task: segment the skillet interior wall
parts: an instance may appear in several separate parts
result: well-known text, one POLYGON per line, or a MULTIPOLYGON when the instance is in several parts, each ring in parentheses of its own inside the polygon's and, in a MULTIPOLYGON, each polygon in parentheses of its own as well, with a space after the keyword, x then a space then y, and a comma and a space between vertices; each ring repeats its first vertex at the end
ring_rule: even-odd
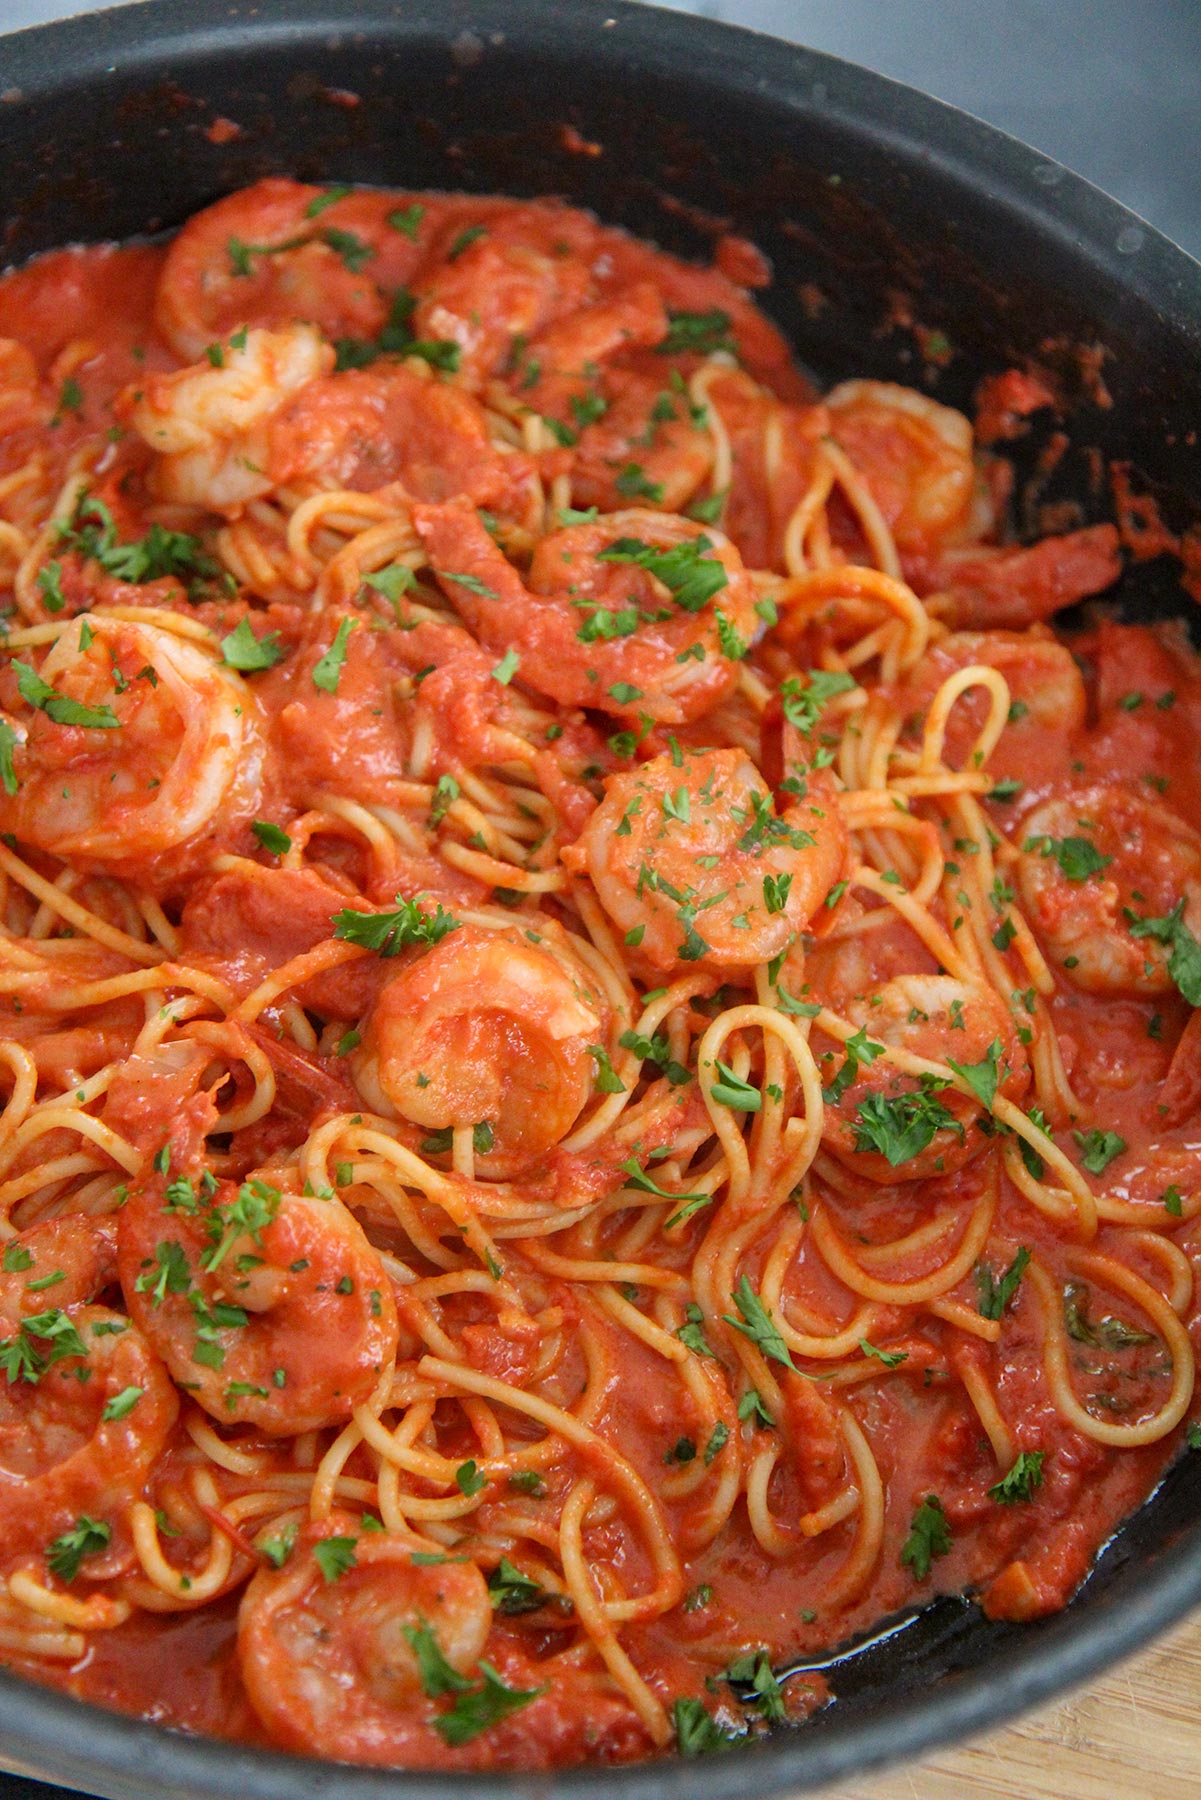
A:
POLYGON ((794 47, 710 28, 713 58, 680 60, 678 20, 637 5, 602 6, 591 0, 423 0, 408 6, 294 0, 277 9, 204 0, 155 0, 59 26, 55 59, 38 57, 35 34, 18 34, 0 71, 0 147, 8 170, 0 253, 8 264, 60 243, 166 231, 217 196, 266 173, 563 196, 687 256, 706 256, 719 229, 737 229, 767 251, 776 275, 764 301, 819 378, 863 374, 924 385, 952 404, 965 405, 981 372, 1033 355, 1058 366, 1074 407, 1073 438, 1135 461, 1148 478, 1182 496, 1197 492, 1200 455, 1188 440, 1201 413, 1201 267, 1192 290, 1174 267, 1168 307, 1150 324, 1128 290, 1166 291, 1160 240, 1127 225, 1106 255, 1081 244, 1077 230, 1110 203, 1033 152, 950 112, 958 132, 929 137, 915 163, 912 140, 927 128, 908 90, 794 47), (1078 377, 1077 346, 1101 345, 1111 408, 1098 411, 1078 377), (907 306, 924 328, 944 333, 956 353, 945 370, 923 362, 914 333, 895 322, 907 306), (988 156, 987 201, 958 159, 975 148, 988 156), (1182 367, 1178 336, 1183 326, 1199 352, 1182 367), (176 33, 168 62, 154 40, 163 25, 176 33), (216 120, 233 120, 239 134, 222 143, 216 120), (855 117, 866 99, 884 124, 855 117), (821 294, 816 317, 802 295, 821 294))
MULTIPOLYGON (((1077 441, 1127 459, 1170 495, 1177 523, 1197 514, 1201 461, 1193 434, 1201 414, 1201 270, 1128 222, 1118 231, 1109 202, 1032 152, 946 111, 946 141, 930 136, 928 104, 856 68, 688 21, 690 41, 708 51, 682 62, 680 21, 636 6, 601 7, 590 0, 419 0, 405 7, 290 0, 286 10, 200 0, 154 0, 119 12, 0 42, 0 155, 8 175, 0 205, 0 258, 9 265, 57 244, 164 232, 221 194, 266 174, 531 194, 558 193, 683 255, 705 256, 717 229, 735 228, 772 258, 776 281, 762 299, 821 379, 857 374, 904 380, 962 406, 983 373, 1029 355, 1047 359, 1046 339, 1104 347, 1108 409, 1076 390, 1070 427, 1077 441), (926 369, 911 330, 896 326, 900 293, 924 327, 945 332, 957 354, 944 371, 926 369), (811 317, 801 293, 819 288, 825 304, 811 317), (212 129, 221 118, 238 124, 234 138, 212 129), (169 60, 155 34, 171 29, 169 60), (985 157, 985 182, 966 159, 985 157)), ((1184 1555, 1201 1509, 1201 1457, 1190 1456, 1115 1543, 1070 1615, 1030 1630, 986 1627, 977 1611, 957 1601, 931 1609, 894 1648, 869 1654, 835 1678, 843 1703, 814 1723, 815 1737, 870 1716, 878 1732, 898 1707, 892 1749, 904 1749, 904 1693, 955 1687, 962 1672, 988 1664, 998 1712, 1037 1695, 1020 1666, 1035 1643, 1066 1646, 1083 1611, 1102 1640, 1119 1601, 1131 1642, 1149 1563, 1184 1555)), ((1162 567, 1132 604, 1181 610, 1181 594, 1162 567)), ((659 1790, 685 1792, 692 1772, 668 1768, 653 1778, 659 1790)), ((1080 483, 1075 495, 1091 514, 1104 510, 1080 483)), ((953 1699, 940 1731, 955 1728, 953 1699)))

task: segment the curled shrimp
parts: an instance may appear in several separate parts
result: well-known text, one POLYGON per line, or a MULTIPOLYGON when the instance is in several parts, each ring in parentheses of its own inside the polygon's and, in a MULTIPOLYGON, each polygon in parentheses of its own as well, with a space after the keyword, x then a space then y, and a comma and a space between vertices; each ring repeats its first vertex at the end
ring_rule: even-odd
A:
POLYGON ((1121 540, 1114 524, 1099 524, 1056 536, 1048 536, 1031 545, 974 544, 937 550, 932 556, 907 556, 907 572, 917 592, 924 597, 937 592, 942 616, 953 625, 971 628, 1020 628, 1045 619, 1085 598, 1108 589, 1122 573, 1121 540))
POLYGON ((4 1268, 0 1275, 0 1318, 11 1323, 27 1315, 42 1312, 49 1304, 61 1309, 91 1302, 116 1280, 116 1221, 112 1218, 69 1214, 34 1225, 9 1241, 5 1247, 4 1268))
POLYGON ((975 485, 972 428, 965 416, 905 386, 870 380, 852 380, 837 385, 825 398, 832 433, 867 483, 901 549, 922 549, 969 535, 975 485))
POLYGON ((277 1743, 290 1750, 372 1764, 488 1770, 560 1767, 598 1753, 623 1762, 647 1750, 648 1738, 624 1694, 568 1654, 551 1658, 527 1652, 516 1631, 496 1627, 492 1597, 477 1564, 464 1558, 440 1557, 396 1534, 364 1533, 359 1518, 338 1511, 320 1525, 306 1525, 282 1570, 260 1569, 245 1592, 239 1612, 238 1647, 242 1678, 251 1703, 277 1743), (491 1719, 474 1702, 499 1684, 510 1696, 491 1719), (434 1695, 430 1666, 446 1668, 449 1678, 434 1695), (460 1733, 448 1724, 451 1714, 471 1724, 460 1733), (335 1562, 320 1547, 336 1541, 335 1562))
POLYGON ((248 330, 217 349, 219 365, 207 359, 177 372, 147 376, 120 409, 156 456, 150 479, 153 491, 165 501, 231 511, 270 491, 276 483, 268 467, 271 445, 269 423, 292 396, 333 368, 335 350, 309 326, 297 324, 280 331, 248 330))
MULTIPOLYGON (((135 1498, 162 1450, 178 1413, 178 1398, 166 1371, 142 1334, 121 1315, 100 1306, 53 1308, 50 1288, 38 1313, 24 1316, 19 1334, 6 1337, 2 1347, 13 1373, 0 1387, 0 1522, 6 1554, 43 1548, 84 1514, 110 1526, 135 1498)), ((88 1568, 99 1570, 99 1559, 88 1568)))
POLYGON ((232 194, 191 217, 168 249, 155 297, 155 323, 178 356, 191 362, 242 324, 278 328, 304 318, 331 339, 340 336, 375 337, 388 318, 387 294, 406 284, 422 253, 407 233, 389 224, 389 217, 411 197, 392 192, 360 190, 334 197, 329 190, 281 178, 269 178, 232 194))
POLYGON ((373 1109, 435 1131, 486 1125, 492 1137, 477 1163, 485 1172, 505 1176, 543 1155, 565 1136, 593 1092, 593 1062, 588 1049, 605 1035, 599 1002, 565 960, 551 952, 553 922, 541 921, 537 943, 515 930, 492 932, 464 925, 383 986, 367 1024, 354 1065, 355 1081, 373 1109))
POLYGON ((368 369, 342 371, 306 384, 272 420, 264 467, 274 487, 311 475, 356 491, 374 491, 395 481, 413 498, 438 503, 462 495, 476 506, 490 508, 506 516, 533 522, 532 507, 540 519, 541 503, 533 462, 519 451, 499 451, 490 437, 487 416, 479 403, 456 386, 419 376, 401 363, 379 363, 368 369))
POLYGON ((1115 787, 1082 787, 1048 800, 1026 815, 1021 824, 1023 846, 1018 868, 1021 893, 1035 930, 1072 986, 1100 994, 1157 995, 1172 992, 1175 985, 1170 968, 1172 937, 1168 917, 1179 908, 1184 925, 1195 934, 1201 933, 1201 838, 1170 810, 1115 787), (1163 920, 1162 936, 1138 931, 1140 920, 1163 920))
POLYGON ((737 682, 738 660, 755 629, 754 592, 736 550, 727 540, 681 518, 634 509, 546 535, 537 545, 525 584, 469 508, 461 504, 414 508, 414 522, 441 584, 477 636, 498 651, 516 651, 518 679, 563 704, 592 707, 624 718, 645 715, 670 725, 696 719, 723 699, 737 682))
POLYGON ((260 1568, 245 1592, 239 1614, 238 1647, 243 1678, 252 1704, 277 1742, 288 1748, 358 1761, 418 1765, 446 1759, 430 1723, 435 1709, 424 1698, 422 1673, 411 1634, 424 1633, 456 1677, 473 1673, 492 1629, 492 1601, 479 1567, 466 1560, 416 1561, 413 1544, 392 1534, 362 1534, 358 1519, 337 1512, 326 1523, 306 1526, 282 1569, 260 1568), (352 1546, 350 1566, 331 1581, 315 1551, 330 1538, 352 1546))
POLYGON ((604 910, 641 956, 662 971, 689 962, 747 968, 780 954, 813 914, 842 870, 848 839, 832 780, 824 771, 810 777, 807 795, 779 815, 761 775, 742 750, 725 749, 661 756, 606 781, 606 796, 575 845, 565 848, 562 859, 573 872, 590 876, 604 910))
MULTIPOLYGON (((1011 715, 1003 743, 1011 744, 1019 758, 1037 732, 1040 743, 1052 732, 1062 739, 1079 729, 1085 722, 1086 698, 1083 676, 1070 650, 1041 626, 1025 632, 991 631, 953 633, 931 646, 921 663, 897 694, 898 708, 908 717, 920 716, 949 675, 978 664, 998 671, 1005 679, 1011 698, 1011 715)), ((958 698, 948 721, 947 746, 953 763, 958 767, 978 735, 988 713, 987 695, 979 689, 970 689, 958 698)))
POLYGON ((1018 1101, 1029 1084, 1028 1064, 1010 1014, 992 988, 943 975, 911 974, 894 977, 871 995, 849 999, 841 1010, 859 1029, 857 1043, 866 1037, 867 1048, 843 1052, 819 1032, 814 1037, 826 1083, 823 1133, 831 1149, 860 1175, 879 1183, 932 1178, 959 1169, 984 1148, 988 1140, 977 1127, 982 1114, 976 1102, 953 1089, 898 1069, 879 1057, 874 1046, 885 1045, 934 1063, 989 1066, 996 1072, 996 1092, 1018 1101), (891 1129, 877 1135, 876 1120, 881 1118, 891 1129), (878 1146, 887 1142, 893 1154, 878 1146))
POLYGON ((337 1199, 284 1194, 266 1180, 213 1186, 201 1177, 173 1185, 169 1194, 148 1189, 132 1196, 120 1214, 118 1266, 129 1312, 179 1381, 213 1417, 227 1423, 249 1423, 272 1435, 286 1436, 343 1422, 370 1394, 396 1352, 398 1320, 384 1267, 355 1219, 337 1199))
POLYGON ((515 341, 524 342, 587 300, 592 290, 591 260, 599 233, 594 222, 581 212, 557 206, 469 202, 477 222, 468 226, 462 216, 445 215, 422 273, 413 286, 417 301, 412 327, 415 337, 452 342, 459 347, 459 380, 473 387, 500 370, 511 355, 515 341))
POLYGON ((104 870, 126 873, 131 862, 178 855, 196 846, 218 825, 238 824, 254 811, 262 764, 256 702, 241 677, 199 646, 162 628, 95 612, 66 624, 36 673, 10 664, 0 687, 19 741, 14 753, 16 792, 0 794, 0 825, 31 846, 104 870))

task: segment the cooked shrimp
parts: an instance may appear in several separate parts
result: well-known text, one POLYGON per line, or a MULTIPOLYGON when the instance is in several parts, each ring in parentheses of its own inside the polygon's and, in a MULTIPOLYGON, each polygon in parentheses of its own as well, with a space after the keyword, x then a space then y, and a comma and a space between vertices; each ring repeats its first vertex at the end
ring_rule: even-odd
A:
POLYGON ((249 1585, 240 1607, 238 1643, 242 1674, 250 1700, 278 1743, 290 1749, 369 1762, 419 1764, 437 1760, 440 1742, 430 1727, 435 1708, 423 1698, 423 1678, 411 1634, 426 1633, 455 1676, 473 1673, 492 1629, 493 1608, 485 1580, 476 1564, 466 1560, 415 1561, 412 1544, 390 1534, 363 1534, 359 1520, 338 1512, 323 1524, 305 1526, 286 1564, 279 1570, 261 1568, 249 1585), (314 1550, 329 1538, 354 1559, 334 1580, 326 1573, 314 1550))
POLYGON ((369 1020, 353 1067, 356 1081, 372 1108, 434 1131, 487 1125, 491 1135, 489 1150, 479 1158, 486 1171, 506 1175, 540 1157, 566 1135, 593 1091, 593 1063, 588 1047, 604 1039, 604 1022, 598 1001, 566 962, 545 946, 558 940, 551 921, 539 921, 538 943, 516 930, 495 932, 462 926, 384 985, 369 1020))
POLYGON ((67 622, 36 674, 14 662, 0 679, 19 742, 14 754, 16 793, 0 795, 0 824, 25 843, 98 869, 125 873, 136 860, 144 877, 148 861, 193 847, 216 827, 242 822, 254 810, 262 761, 255 700, 241 677, 197 645, 162 628, 95 613, 67 622))
POLYGON ((1173 991, 1170 915, 1179 907, 1184 925, 1195 934, 1201 933, 1201 838, 1170 810, 1114 787, 1082 787, 1045 802, 1021 820, 1022 852, 1018 867, 1021 892, 1036 932, 1072 985, 1091 993, 1158 995, 1173 991), (1138 932, 1140 920, 1165 920, 1162 938, 1138 932))
POLYGON ((869 996, 851 997, 838 1009, 865 1034, 869 1048, 851 1056, 815 1032, 826 1088, 823 1131, 831 1148, 859 1174, 881 1183, 929 1178, 959 1168, 984 1148, 988 1140, 976 1127, 981 1114, 977 1103, 951 1088, 935 1088, 883 1061, 869 1046, 885 1045, 938 1064, 952 1059, 964 1067, 987 1063, 997 1070, 997 1093, 1019 1100, 1029 1083, 1029 1068, 1010 1013, 991 988, 941 975, 898 975, 869 996), (902 1145, 910 1152, 898 1163, 878 1147, 871 1127, 878 1107, 888 1126, 894 1156, 902 1145), (840 1076, 850 1060, 852 1078, 844 1088, 840 1076))
POLYGON ((0 1528, 6 1554, 42 1548, 74 1524, 82 1513, 108 1524, 137 1496, 178 1415, 178 1397, 165 1369, 140 1332, 119 1314, 98 1306, 73 1307, 69 1312, 50 1306, 24 1318, 19 1331, 3 1339, 15 1372, 0 1387, 0 1528), (123 1405, 110 1408, 119 1395, 123 1405))
POLYGON ((579 407, 573 408, 571 401, 583 403, 593 391, 586 370, 595 374, 614 353, 638 346, 654 346, 667 334, 669 322, 658 288, 652 282, 638 281, 594 305, 582 307, 537 336, 505 372, 512 390, 525 405, 573 430, 580 425, 579 407))
POLYGON ((907 574, 920 596, 938 594, 943 615, 953 625, 970 628, 1019 628, 1047 618, 1082 599, 1104 591, 1116 581, 1123 567, 1117 527, 1104 523, 1057 536, 1046 537, 1034 544, 1013 546, 978 545, 940 550, 930 557, 907 557, 907 574))
MULTIPOLYGON (((906 720, 906 744, 923 731, 929 706, 947 678, 974 665, 997 670, 1005 679, 1010 697, 1008 721, 988 761, 993 775, 1029 778, 1031 745, 1047 751, 1054 739, 1064 759, 1069 759, 1068 741, 1085 723, 1086 697, 1083 677, 1071 651, 1039 626, 1028 632, 989 631, 953 633, 930 648, 919 666, 896 690, 896 705, 906 720)), ((942 758, 953 768, 964 768, 988 720, 992 697, 983 687, 971 687, 958 696, 948 716, 942 758)))
POLYGON ((899 549, 919 549, 968 536, 975 485, 971 423, 960 413, 904 386, 869 380, 853 380, 839 384, 825 398, 832 433, 861 474, 894 533, 899 549))
POLYGON ((598 505, 603 512, 624 507, 631 477, 662 513, 682 513, 713 465, 714 443, 705 409, 696 405, 677 372, 674 386, 666 385, 660 357, 652 355, 638 359, 636 366, 606 369, 601 380, 559 377, 551 388, 553 411, 572 438, 578 437, 571 473, 572 500, 578 506, 598 505))
POLYGON ((406 284, 423 253, 411 237, 388 221, 412 196, 361 189, 333 200, 326 189, 272 177, 230 195, 192 217, 169 247, 156 294, 155 320, 159 330, 180 357, 192 361, 243 324, 278 328, 303 318, 330 338, 341 336, 375 337, 388 318, 387 294, 406 284))
POLYGON ((456 387, 419 376, 400 363, 380 363, 369 369, 344 371, 309 383, 272 419, 264 468, 274 487, 311 474, 345 488, 370 492, 396 481, 415 499, 438 503, 462 495, 473 504, 531 523, 531 507, 542 509, 534 465, 524 453, 499 451, 490 438, 487 417, 479 403, 456 387))
POLYGON ((151 473, 152 488, 164 500, 229 512, 270 491, 276 483, 268 467, 271 445, 269 422, 298 391, 333 368, 335 350, 308 325, 294 325, 277 332, 256 328, 218 348, 220 366, 207 359, 175 373, 147 376, 124 406, 128 419, 158 458, 151 473))
MULTIPOLYGON (((919 704, 930 698, 949 674, 978 663, 997 670, 1005 677, 1015 709, 1012 724, 1028 731, 1071 733, 1084 723, 1086 702, 1083 676, 1069 649, 1040 627, 1025 632, 991 631, 953 633, 931 647, 923 662, 920 680, 911 681, 901 698, 904 705, 919 704)), ((957 710, 968 710, 967 698, 959 702, 957 710)))
POLYGON ((288 1437, 342 1422, 371 1392, 396 1353, 397 1325, 394 1302, 383 1266, 355 1219, 337 1199, 283 1194, 270 1182, 253 1178, 238 1187, 225 1183, 206 1196, 204 1177, 133 1194, 120 1214, 118 1269, 130 1313, 178 1380, 212 1416, 226 1423, 252 1423, 265 1432, 288 1437))
POLYGON ((590 875, 604 910, 639 953, 660 970, 696 960, 715 966, 748 968, 780 954, 810 918, 840 874, 848 840, 833 783, 824 771, 810 777, 807 796, 779 816, 760 774, 742 751, 726 749, 661 756, 606 781, 606 796, 576 844, 564 850, 563 861, 576 873, 590 875))
POLYGON ((4 1247, 3 1270, 0 1274, 0 1316, 8 1330, 23 1316, 43 1312, 48 1305, 62 1309, 92 1301, 116 1280, 116 1220, 110 1217, 67 1215, 41 1222, 9 1240, 4 1247))
POLYGON ((461 502, 443 507, 415 507, 414 521, 441 584, 474 632, 496 652, 516 651, 518 679, 564 704, 586 706, 624 717, 647 716, 670 725, 696 719, 726 696, 737 681, 738 664, 728 652, 741 653, 755 630, 754 592, 736 550, 728 541, 682 519, 634 509, 546 535, 537 544, 526 585, 469 508, 461 502))
POLYGON ((585 214, 566 208, 511 204, 476 211, 487 222, 468 225, 462 217, 446 218, 439 245, 425 273, 413 284, 418 299, 411 330, 418 339, 451 341, 459 346, 459 380, 474 387, 499 371, 509 357, 515 341, 525 341, 588 299, 592 290, 591 257, 598 231, 585 214))

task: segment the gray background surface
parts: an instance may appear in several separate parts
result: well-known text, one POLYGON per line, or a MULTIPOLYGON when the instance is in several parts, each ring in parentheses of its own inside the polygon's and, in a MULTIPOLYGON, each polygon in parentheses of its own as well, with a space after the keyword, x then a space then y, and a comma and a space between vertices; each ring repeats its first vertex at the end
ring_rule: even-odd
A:
MULTIPOLYGON (((1201 0, 789 0, 666 0, 677 10, 698 12, 813 46, 933 93, 1028 142, 1092 180, 1201 258, 1201 0)), ((0 0, 0 30, 14 30, 90 9, 63 0, 0 0)), ((0 1800, 62 1800, 62 1791, 0 1773, 0 1800)), ((265 11, 287 11, 287 0, 261 0, 265 11)))

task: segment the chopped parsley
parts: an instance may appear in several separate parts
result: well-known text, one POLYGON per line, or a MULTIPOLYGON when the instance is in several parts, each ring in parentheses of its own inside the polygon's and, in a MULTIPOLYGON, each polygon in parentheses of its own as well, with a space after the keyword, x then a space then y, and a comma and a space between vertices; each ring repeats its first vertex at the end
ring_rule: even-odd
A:
POLYGON ((508 686, 520 667, 520 656, 516 649, 510 646, 499 663, 492 668, 490 672, 493 679, 504 686, 508 686))
POLYGON ((1126 917, 1131 935, 1137 938, 1149 937, 1160 943, 1172 946, 1167 969, 1179 992, 1192 1007, 1201 1006, 1201 945, 1183 919, 1185 903, 1183 897, 1168 915, 1158 918, 1138 918, 1126 908, 1126 917))
POLYGON ((1143 1346, 1153 1341, 1152 1334, 1135 1328, 1113 1315, 1107 1315, 1094 1324, 1089 1316, 1089 1290, 1084 1283, 1070 1283, 1064 1290, 1064 1316, 1067 1335, 1075 1341, 1117 1350, 1143 1346))
POLYGON ((455 1474, 456 1483, 465 1497, 472 1497, 488 1486, 488 1478, 480 1471, 474 1459, 469 1459, 457 1467, 455 1474))
POLYGON ((497 1567, 490 1572, 487 1583, 494 1610, 502 1615, 515 1616, 541 1609, 548 1595, 541 1585, 523 1573, 506 1557, 502 1557, 497 1567))
POLYGON ((255 636, 248 618, 243 618, 234 630, 221 640, 222 658, 226 665, 242 672, 253 672, 270 668, 283 659, 285 653, 279 646, 279 632, 273 632, 260 639, 255 636))
POLYGON ((1045 1456, 1045 1451, 1021 1452, 1013 1466, 1000 1482, 989 1488, 989 1497, 1004 1505, 1011 1505, 1030 1502, 1036 1489, 1042 1485, 1043 1479, 1042 1469, 1045 1456))
POLYGON ((1060 840, 1046 835, 1027 838, 1023 846, 1025 852, 1037 852, 1044 858, 1054 858, 1066 880, 1081 883, 1098 875, 1113 861, 1112 857, 1100 853, 1089 839, 1071 835, 1060 840))
POLYGON ((252 1178, 241 1184, 236 1198, 227 1205, 214 1208, 205 1223, 212 1247, 201 1257, 201 1266, 210 1272, 218 1268, 233 1245, 241 1237, 248 1234, 261 1248, 261 1233, 275 1220, 282 1198, 279 1189, 259 1179, 252 1178))
POLYGON ((0 779, 7 794, 11 797, 18 792, 19 783, 15 770, 13 755, 18 739, 12 726, 5 720, 0 720, 0 779))
POLYGON ((951 1058, 947 1058, 947 1065, 966 1082, 985 1110, 991 1109, 995 1101, 1000 1073, 1001 1041, 995 1038, 982 1061, 971 1065, 962 1064, 951 1058))
POLYGON ((610 1056, 603 1046, 590 1044, 586 1048, 598 1067, 593 1083, 599 1093, 617 1093, 627 1091, 626 1087, 614 1070, 610 1056))
POLYGON ((70 1583, 77 1577, 84 1558, 105 1549, 111 1540, 111 1525, 81 1514, 73 1527, 51 1542, 46 1549, 47 1565, 53 1573, 65 1582, 70 1583))
POLYGON ((1089 1172, 1099 1174, 1119 1155, 1127 1149, 1126 1141, 1119 1135, 1111 1131, 1092 1128, 1087 1132, 1073 1131, 1073 1137, 1080 1147, 1082 1164, 1089 1172))
POLYGON ((314 666, 312 673, 312 681, 316 687, 331 694, 336 693, 346 657, 348 639, 356 621, 348 616, 341 620, 332 643, 314 666))
POLYGON ((210 582, 221 576, 220 564, 205 551, 199 539, 187 533, 171 531, 155 522, 142 539, 121 544, 111 512, 105 503, 85 493, 80 496, 68 521, 56 523, 58 540, 65 549, 76 551, 82 558, 96 561, 108 575, 137 586, 169 576, 186 584, 192 594, 197 584, 210 582))
POLYGON ((915 1579, 921 1581, 928 1578, 934 1559, 946 1555, 952 1547, 952 1537, 941 1501, 935 1494, 929 1494, 913 1514, 910 1532, 899 1554, 901 1562, 912 1569, 915 1579))
POLYGON ((679 1698, 674 1702, 673 1715, 678 1750, 682 1756, 689 1757, 712 1754, 738 1741, 741 1734, 731 1731, 717 1722, 698 1698, 679 1698))
POLYGON ((682 1343, 695 1354, 703 1358, 717 1360, 704 1334, 704 1313, 696 1302, 689 1302, 685 1310, 685 1323, 676 1329, 675 1335, 682 1343))
POLYGON ((55 723, 92 729, 116 729, 120 722, 109 706, 91 707, 62 694, 41 679, 30 665, 18 659, 14 659, 11 666, 17 673, 18 692, 30 705, 43 712, 55 723))
POLYGON ((65 1358, 86 1355, 85 1347, 74 1324, 61 1309, 50 1309, 44 1312, 27 1316, 21 1323, 15 1336, 0 1340, 0 1366, 11 1386, 20 1380, 34 1385, 51 1365, 65 1358))
POLYGON ((725 566, 717 558, 704 555, 712 546, 711 541, 703 535, 664 549, 635 538, 619 538, 598 553, 597 561, 636 565, 646 570, 667 587, 676 605, 691 613, 697 613, 729 584, 725 566))
POLYGON ((626 498, 643 498, 655 505, 663 500, 665 490, 663 484, 648 479, 642 464, 629 460, 616 476, 614 485, 618 493, 626 498))
POLYGON ((752 1691, 753 1702, 770 1723, 783 1723, 787 1717, 780 1688, 773 1671, 767 1650, 760 1650, 742 1655, 733 1661, 725 1672, 727 1680, 744 1685, 752 1691))
POLYGON ((313 1543, 313 1555, 321 1570, 325 1583, 331 1584, 357 1565, 356 1550, 358 1539, 348 1535, 333 1535, 313 1543))
POLYGON ((1031 1253, 1027 1247, 1021 1245, 1010 1265, 998 1280, 989 1264, 981 1262, 975 1266, 974 1273, 978 1298, 978 1311, 982 1317, 991 1320, 1000 1320, 1016 1295, 1026 1268, 1031 1260, 1031 1253))
POLYGON ((433 915, 421 912, 416 899, 405 900, 397 894, 397 910, 378 913, 362 913, 344 909, 333 915, 334 937, 369 948, 383 957, 395 957, 406 944, 435 945, 456 928, 459 922, 443 910, 439 902, 433 915))
POLYGON ((716 1066, 720 1079, 714 1083, 710 1091, 714 1100, 736 1111, 755 1113, 761 1111, 762 1097, 759 1089, 741 1079, 728 1065, 718 1059, 716 1066))
POLYGON ((144 1391, 143 1387, 130 1385, 112 1397, 106 1404, 101 1414, 103 1422, 118 1421, 124 1418, 133 1410, 144 1391))
POLYGON ((801 1373, 796 1368, 786 1343, 767 1308, 751 1286, 748 1277, 744 1274, 732 1296, 740 1317, 721 1315, 726 1322, 756 1345, 765 1357, 777 1361, 795 1373, 801 1373))
POLYGON ((708 356, 719 350, 737 355, 737 347, 731 331, 731 317, 724 309, 715 308, 700 312, 668 308, 669 330, 655 347, 661 355, 692 354, 708 356))
POLYGON ((939 1129, 950 1128, 963 1137, 963 1127, 937 1097, 937 1093, 947 1087, 945 1080, 927 1074, 921 1076, 919 1089, 891 1098, 879 1093, 868 1094, 858 1107, 855 1124, 855 1150, 874 1150, 884 1155, 891 1166, 897 1167, 913 1159, 929 1146, 939 1129))
POLYGON ((282 856, 292 848, 292 839, 281 827, 271 822, 257 819, 252 822, 252 831, 259 844, 272 855, 282 856))
POLYGON ((668 1039, 665 1031, 657 1031, 651 1038, 627 1028, 621 1035, 619 1043, 622 1048, 628 1049, 645 1061, 653 1062, 673 1086, 686 1085, 692 1078, 690 1071, 672 1058, 668 1039))
POLYGON ((818 723, 823 707, 837 695, 852 690, 856 684, 852 676, 843 671, 807 670, 806 684, 802 686, 799 677, 791 677, 782 682, 780 690, 785 718, 800 731, 808 735, 818 723))
POLYGON ((457 1747, 469 1742, 492 1726, 528 1704, 547 1690, 543 1687, 526 1690, 509 1687, 491 1664, 481 1658, 478 1667, 483 1679, 483 1685, 458 1691, 452 1708, 435 1716, 433 1725, 448 1746, 457 1747))

